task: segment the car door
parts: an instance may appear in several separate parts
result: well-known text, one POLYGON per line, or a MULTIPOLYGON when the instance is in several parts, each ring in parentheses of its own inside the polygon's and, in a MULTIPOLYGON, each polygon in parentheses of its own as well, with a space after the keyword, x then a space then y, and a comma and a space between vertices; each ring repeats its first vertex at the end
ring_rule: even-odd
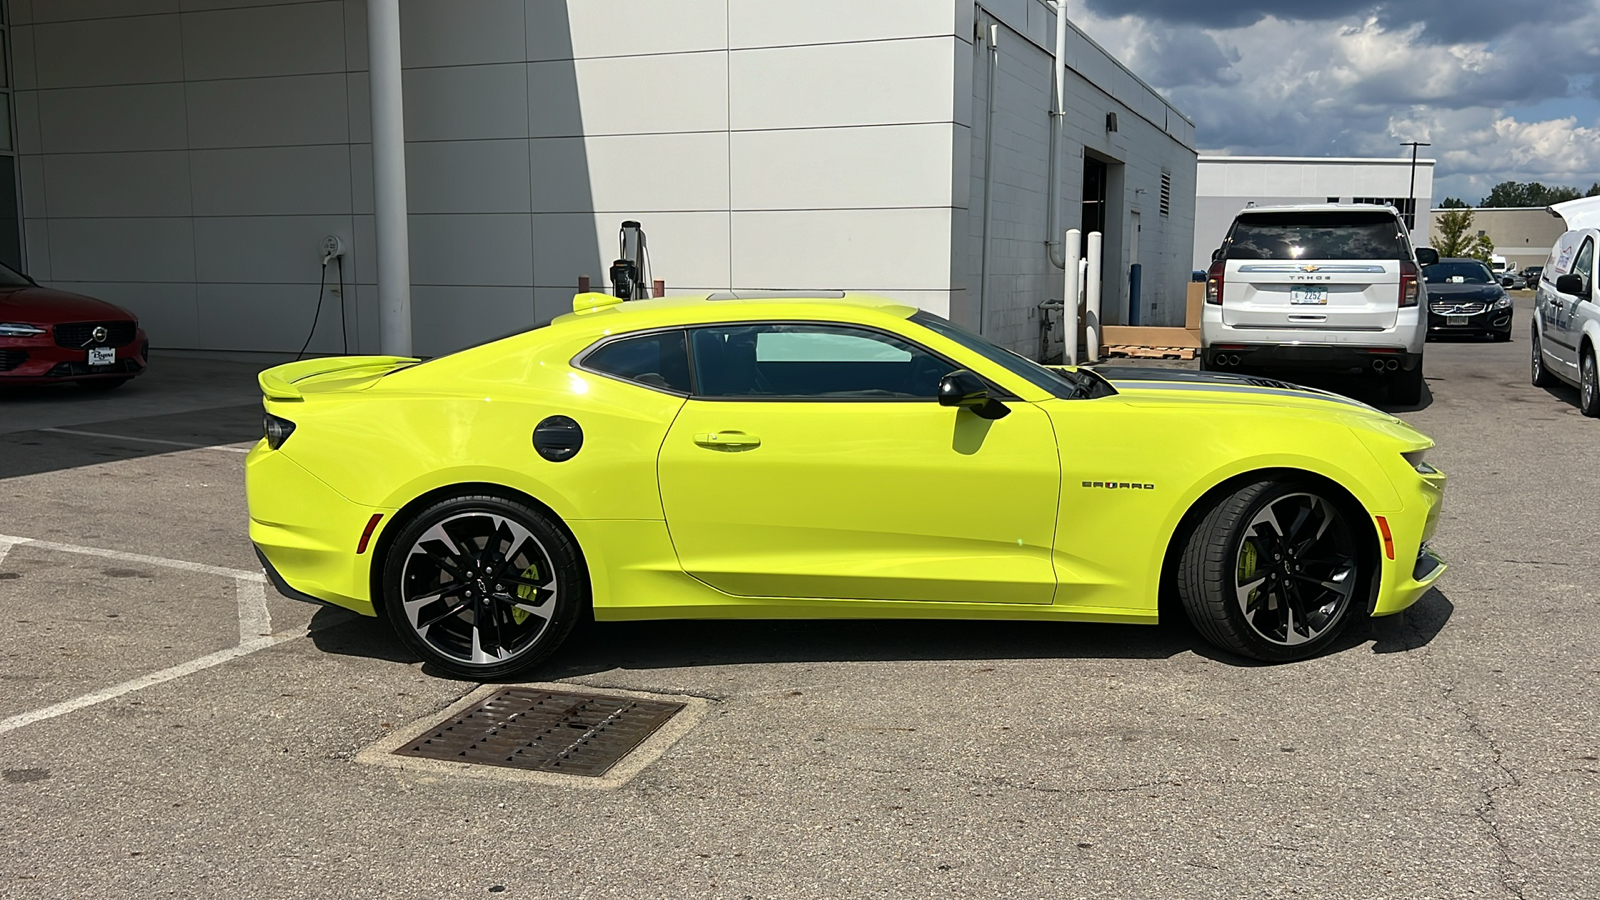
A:
POLYGON ((960 365, 897 335, 861 326, 812 322, 715 325, 690 330, 696 386, 667 435, 659 456, 660 488, 668 529, 684 570, 715 588, 737 595, 794 598, 1050 603, 1056 586, 1051 551, 1060 480, 1058 452, 1048 415, 1030 403, 1010 401, 1007 416, 993 420, 937 403, 938 380, 960 365))
POLYGON ((1546 349, 1557 360, 1561 374, 1569 380, 1576 380, 1579 360, 1577 355, 1583 318, 1579 313, 1579 306, 1588 299, 1593 289, 1593 276, 1595 245, 1594 237, 1584 237, 1569 270, 1562 274, 1576 274, 1582 279, 1582 290, 1577 294, 1565 293, 1552 289, 1552 300, 1548 312, 1546 349))

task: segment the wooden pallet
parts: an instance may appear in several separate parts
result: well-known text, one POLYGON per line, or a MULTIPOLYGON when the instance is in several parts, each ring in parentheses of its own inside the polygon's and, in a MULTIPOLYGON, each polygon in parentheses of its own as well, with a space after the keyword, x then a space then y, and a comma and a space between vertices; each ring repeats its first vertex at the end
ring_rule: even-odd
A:
POLYGON ((1192 360, 1195 356, 1195 350, 1191 348, 1163 348, 1136 346, 1118 345, 1105 347, 1103 355, 1109 358, 1124 357, 1130 358, 1192 360))

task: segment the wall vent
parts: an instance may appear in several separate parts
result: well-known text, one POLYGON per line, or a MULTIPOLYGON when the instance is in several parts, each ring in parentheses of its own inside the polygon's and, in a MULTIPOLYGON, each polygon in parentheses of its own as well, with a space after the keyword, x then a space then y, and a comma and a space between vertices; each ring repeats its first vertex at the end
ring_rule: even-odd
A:
POLYGON ((1162 171, 1160 177, 1159 213, 1164 217, 1169 216, 1171 208, 1172 176, 1169 171, 1162 171))

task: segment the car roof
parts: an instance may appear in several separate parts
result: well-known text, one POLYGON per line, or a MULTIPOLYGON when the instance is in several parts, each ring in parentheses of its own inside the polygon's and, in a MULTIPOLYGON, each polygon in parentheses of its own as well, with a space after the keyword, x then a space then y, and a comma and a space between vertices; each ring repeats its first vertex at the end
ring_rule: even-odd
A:
POLYGON ((1457 257, 1455 258, 1440 258, 1438 263, 1474 263, 1480 265, 1485 265, 1482 261, 1475 258, 1468 257, 1464 258, 1457 257))
POLYGON ((1387 205, 1370 204, 1315 203, 1311 204, 1293 204, 1250 207, 1240 211, 1239 215, 1248 215, 1260 213, 1304 212, 1345 212, 1356 211, 1397 213, 1394 207, 1387 205))
POLYGON ((872 294, 840 291, 725 291, 611 303, 582 312, 569 313, 556 318, 550 325, 564 329, 592 329, 596 331, 627 331, 671 325, 689 325, 734 320, 755 320, 791 318, 813 319, 836 317, 847 320, 858 320, 875 315, 904 319, 917 312, 917 307, 872 294))

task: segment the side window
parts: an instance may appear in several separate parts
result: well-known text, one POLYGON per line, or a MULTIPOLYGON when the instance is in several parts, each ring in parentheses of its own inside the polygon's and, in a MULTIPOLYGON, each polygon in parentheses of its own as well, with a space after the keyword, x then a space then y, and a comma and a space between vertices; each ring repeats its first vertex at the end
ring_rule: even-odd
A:
POLYGON ((865 329, 837 325, 764 323, 752 325, 716 326, 692 330, 691 340, 700 397, 766 397, 837 399, 936 399, 939 380, 956 366, 903 339, 865 329))
POLYGON ((682 331, 667 331, 614 340, 601 346, 584 357, 581 364, 586 368, 650 387, 682 393, 690 393, 691 383, 685 336, 682 331))
POLYGON ((1595 245, 1592 238, 1585 240, 1583 245, 1579 252, 1572 268, 1572 272, 1581 276, 1586 288, 1593 284, 1592 280, 1595 245))

